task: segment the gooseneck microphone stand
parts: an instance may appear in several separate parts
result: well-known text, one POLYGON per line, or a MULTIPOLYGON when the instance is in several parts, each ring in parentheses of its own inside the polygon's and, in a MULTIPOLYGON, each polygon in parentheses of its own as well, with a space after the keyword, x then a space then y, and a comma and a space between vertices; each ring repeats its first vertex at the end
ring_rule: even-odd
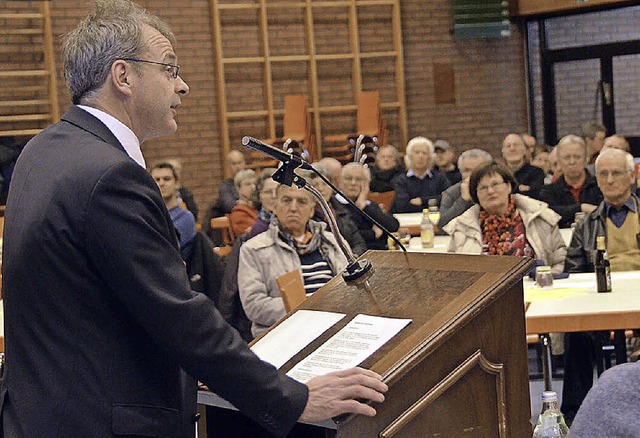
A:
POLYGON ((338 229, 334 215, 327 203, 320 193, 303 178, 296 174, 294 170, 299 167, 311 171, 331 187, 335 192, 340 194, 362 215, 381 229, 398 244, 405 253, 406 249, 398 239, 369 215, 361 210, 326 178, 312 166, 297 156, 285 152, 251 137, 245 136, 242 140, 242 145, 282 162, 280 168, 272 175, 272 179, 281 184, 291 186, 295 184, 298 188, 306 190, 311 193, 315 200, 319 203, 338 244, 348 261, 348 265, 342 275, 346 282, 352 282, 359 280, 367 274, 373 273, 372 265, 367 259, 357 260, 350 249, 345 243, 338 229))

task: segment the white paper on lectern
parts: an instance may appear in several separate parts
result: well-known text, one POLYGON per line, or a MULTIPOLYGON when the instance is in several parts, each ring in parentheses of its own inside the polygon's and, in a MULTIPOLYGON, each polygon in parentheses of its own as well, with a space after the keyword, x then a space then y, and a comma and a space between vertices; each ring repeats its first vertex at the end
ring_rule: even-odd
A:
POLYGON ((263 360, 279 368, 300 351, 347 315, 345 314, 321 311, 299 310, 292 315, 268 333, 251 347, 254 353, 263 360))
POLYGON ((366 359, 410 323, 412 319, 401 319, 380 317, 361 314, 356 317, 315 351, 301 361, 286 374, 300 382, 305 383, 314 377, 331 372, 358 366, 366 359))

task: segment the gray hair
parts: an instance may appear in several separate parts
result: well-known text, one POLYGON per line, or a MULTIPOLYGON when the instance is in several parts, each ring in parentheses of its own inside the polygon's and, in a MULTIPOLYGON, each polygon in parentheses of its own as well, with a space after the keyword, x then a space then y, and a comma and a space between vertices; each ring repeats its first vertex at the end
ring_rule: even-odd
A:
POLYGON ((435 154, 433 142, 426 137, 418 136, 410 139, 405 149, 405 164, 407 168, 410 168, 411 166, 410 160, 408 156, 416 145, 426 145, 430 157, 432 158, 435 154))
POLYGON ((476 148, 470 149, 465 151, 461 153, 458 159, 457 164, 458 168, 462 167, 462 162, 467 159, 472 158, 479 158, 486 162, 492 162, 493 158, 490 153, 481 149, 476 148))
POLYGON ((393 151, 394 157, 397 160, 399 156, 399 152, 397 148, 395 146, 391 145, 384 145, 386 146, 382 146, 378 149, 378 153, 383 152, 381 151, 389 149, 393 151))
POLYGON ((587 145, 585 141, 582 137, 573 134, 569 134, 562 137, 559 141, 556 147, 557 151, 557 154, 559 154, 561 148, 569 144, 578 144, 582 147, 586 161, 589 155, 587 145))
POLYGON ((176 38, 166 23, 129 0, 98 0, 93 10, 70 32, 64 38, 62 55, 65 81, 70 92, 73 104, 78 104, 94 95, 104 84, 115 61, 125 58, 136 58, 143 54, 146 48, 142 35, 143 26, 150 26, 166 37, 174 47, 176 43, 176 38))
POLYGON ((234 184, 236 188, 240 188, 241 185, 243 181, 248 179, 251 178, 256 178, 256 174, 254 170, 250 169, 246 169, 239 171, 234 177, 234 184))
MULTIPOLYGON (((313 164, 313 168, 319 173, 330 181, 331 181, 331 176, 329 171, 326 166, 322 163, 318 162, 318 163, 313 164)), ((311 178, 312 180, 319 179, 320 179, 320 177, 314 173, 312 173, 311 178)))
POLYGON ((600 153, 596 159, 595 166, 596 174, 598 169, 598 165, 602 157, 609 157, 623 158, 625 159, 628 170, 632 175, 635 170, 635 164, 633 156, 629 153, 625 151, 618 149, 614 148, 610 148, 605 150, 600 153))
POLYGON ((369 168, 364 166, 360 163, 351 162, 346 164, 342 167, 341 177, 343 177, 346 170, 352 168, 358 168, 362 170, 364 175, 367 182, 368 183, 370 183, 371 179, 371 173, 369 168))

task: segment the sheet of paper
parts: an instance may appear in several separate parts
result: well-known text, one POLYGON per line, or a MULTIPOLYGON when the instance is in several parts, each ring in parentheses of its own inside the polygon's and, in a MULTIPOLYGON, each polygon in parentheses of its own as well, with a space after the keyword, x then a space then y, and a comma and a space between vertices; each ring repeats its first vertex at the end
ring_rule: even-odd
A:
POLYGON ((585 295, 591 293, 590 288, 586 287, 564 287, 540 288, 534 285, 525 284, 524 291, 524 298, 526 302, 536 302, 569 298, 576 296, 585 295))
POLYGON ((343 318, 345 314, 321 311, 303 310, 298 310, 287 319, 253 345, 251 349, 263 360, 279 368, 296 354, 343 318))
POLYGON ((357 316, 342 329, 328 340, 314 352, 308 356, 291 369, 287 375, 301 382, 305 383, 312 378, 326 373, 354 367, 361 363, 411 322, 411 319, 399 319, 371 316, 362 314, 357 316))

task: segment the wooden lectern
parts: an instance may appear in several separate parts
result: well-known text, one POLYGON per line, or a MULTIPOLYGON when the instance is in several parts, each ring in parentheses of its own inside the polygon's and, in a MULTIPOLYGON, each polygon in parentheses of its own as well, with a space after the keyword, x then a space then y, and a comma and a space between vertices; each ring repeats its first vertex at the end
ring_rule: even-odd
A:
POLYGON ((364 256, 372 262, 375 271, 365 284, 358 286, 348 285, 338 276, 297 308, 345 313, 346 317, 286 363, 281 369, 286 372, 343 327, 357 314, 413 319, 409 325, 360 365, 378 372, 389 386, 385 403, 374 405, 378 413, 374 418, 354 415, 339 419, 332 433, 339 437, 396 437, 522 437, 531 435, 527 354, 523 294, 521 279, 533 265, 532 261, 516 257, 485 256, 369 251, 364 256))

